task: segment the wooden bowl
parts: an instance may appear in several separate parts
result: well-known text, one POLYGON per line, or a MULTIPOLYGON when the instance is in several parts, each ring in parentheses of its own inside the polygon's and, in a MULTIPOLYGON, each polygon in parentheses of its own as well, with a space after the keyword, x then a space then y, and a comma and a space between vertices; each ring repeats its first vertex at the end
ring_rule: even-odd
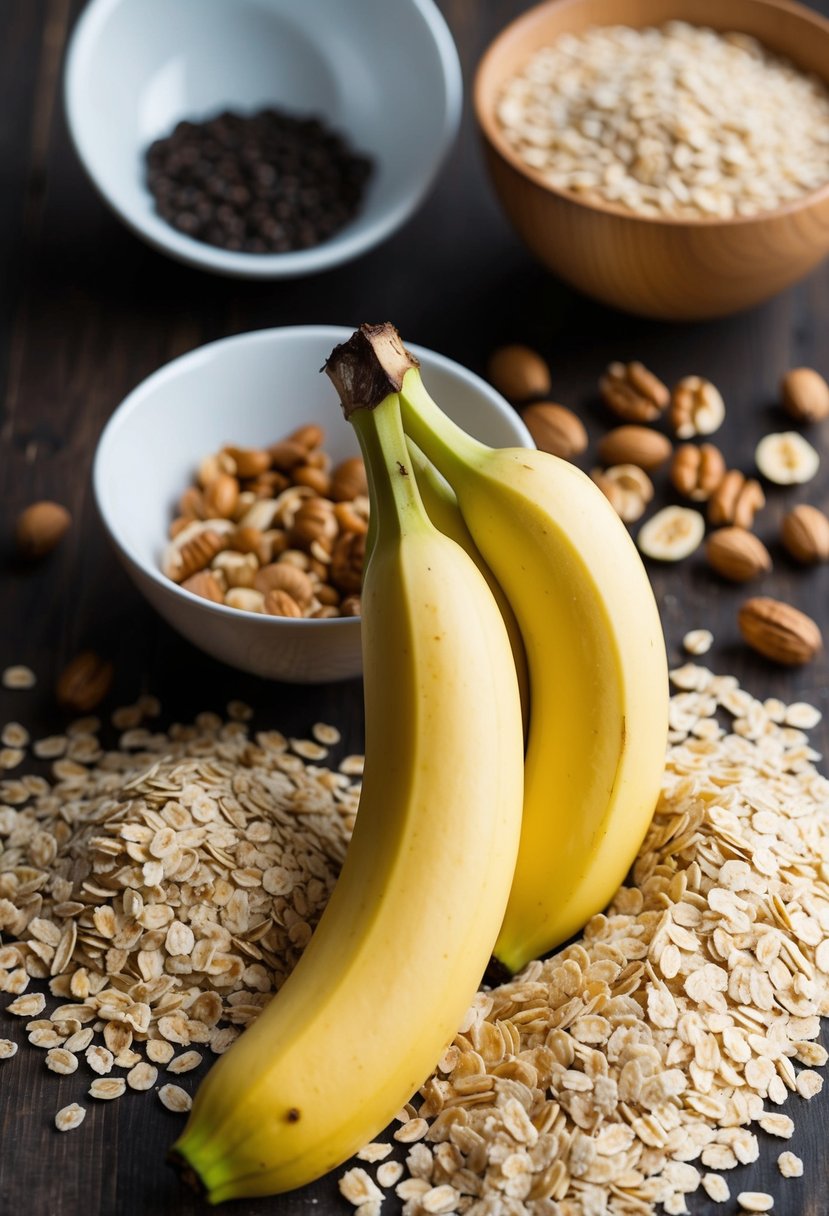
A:
POLYGON ((751 218, 683 220, 639 217, 612 203, 583 201, 546 183, 540 173, 525 165, 503 135, 496 117, 497 101, 505 84, 526 64, 536 50, 555 41, 560 34, 605 25, 653 26, 676 19, 721 30, 737 30, 754 36, 769 49, 829 82, 829 21, 788 0, 549 0, 522 15, 503 30, 484 54, 474 82, 474 104, 491 179, 508 218, 531 251, 556 274, 581 291, 621 310, 666 319, 697 319, 725 315, 756 304, 794 283, 816 266, 829 250, 829 184, 777 209, 751 218))

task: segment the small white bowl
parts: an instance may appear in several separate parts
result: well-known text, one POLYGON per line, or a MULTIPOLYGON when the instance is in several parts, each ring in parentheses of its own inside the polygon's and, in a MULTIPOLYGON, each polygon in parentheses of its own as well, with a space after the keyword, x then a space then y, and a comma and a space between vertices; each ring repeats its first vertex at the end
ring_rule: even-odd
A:
POLYGON ((432 0, 193 0, 90 0, 73 30, 65 68, 65 105, 70 133, 82 163, 99 193, 127 225, 153 246, 186 263, 221 274, 251 278, 295 277, 327 269, 360 255, 391 234, 414 212, 429 190, 459 127, 463 83, 456 49, 445 22, 432 0), (145 181, 145 151, 152 141, 169 133, 180 119, 202 120, 228 108, 251 114, 266 105, 317 116, 342 133, 356 150, 372 157, 375 166, 359 214, 337 234, 314 248, 281 254, 255 254, 226 251, 181 234, 158 215, 145 181))
MULTIPOLYGON (((226 663, 264 677, 302 683, 328 682, 358 676, 361 670, 359 618, 287 619, 237 610, 202 599, 170 581, 161 573, 160 562, 177 499, 191 482, 200 458, 228 443, 244 446, 268 446, 304 423, 315 422, 325 427, 325 448, 336 462, 359 453, 352 427, 344 420, 334 388, 319 370, 335 345, 349 338, 353 329, 325 326, 298 326, 252 332, 211 343, 172 361, 142 382, 114 412, 100 439, 94 460, 93 481, 98 509, 118 553, 137 587, 168 623, 197 646, 226 663)), ((430 391, 460 425, 494 446, 534 446, 517 413, 484 381, 455 362, 413 344, 430 391)))

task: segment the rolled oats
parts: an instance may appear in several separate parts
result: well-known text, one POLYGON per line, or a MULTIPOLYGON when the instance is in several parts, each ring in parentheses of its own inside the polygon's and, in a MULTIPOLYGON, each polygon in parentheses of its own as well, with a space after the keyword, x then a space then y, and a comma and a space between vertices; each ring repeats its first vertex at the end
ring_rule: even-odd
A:
POLYGON ((164 1084, 158 1091, 159 1098, 165 1108, 175 1113, 185 1113, 192 1108, 192 1100, 189 1094, 180 1087, 173 1084, 164 1084))
POLYGON ((55 1116, 55 1125, 58 1131, 62 1132, 75 1129, 80 1126, 84 1119, 87 1111, 77 1103, 71 1103, 57 1112, 55 1116))

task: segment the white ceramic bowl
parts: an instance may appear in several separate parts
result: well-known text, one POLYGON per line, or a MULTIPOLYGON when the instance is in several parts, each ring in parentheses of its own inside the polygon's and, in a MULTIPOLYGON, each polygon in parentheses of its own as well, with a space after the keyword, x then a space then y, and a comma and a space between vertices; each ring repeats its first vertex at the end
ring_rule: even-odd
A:
POLYGON ((429 190, 456 133, 460 118, 462 83, 457 53, 447 26, 432 0, 183 0, 90 0, 74 28, 65 68, 65 105, 70 132, 82 163, 102 197, 129 226, 152 245, 182 261, 217 273, 250 278, 293 277, 327 269, 358 256, 388 236, 411 215, 429 190), (185 118, 199 121, 229 107, 249 114, 267 105, 319 116, 346 136, 354 148, 371 156, 376 164, 359 214, 344 229, 316 248, 281 254, 249 254, 222 250, 181 234, 158 215, 143 178, 146 147, 185 118))
MULTIPOLYGON (((302 326, 258 331, 217 341, 174 360, 143 381, 114 412, 99 441, 92 472, 98 510, 124 564, 140 591, 169 623, 195 645, 224 662, 264 677, 304 683, 328 682, 361 674, 359 618, 288 619, 240 611, 202 599, 174 584, 161 573, 160 561, 176 502, 193 477, 200 458, 229 442, 244 446, 268 445, 306 422, 317 422, 326 429, 325 448, 336 462, 359 452, 353 430, 343 418, 333 385, 319 370, 334 346, 350 337, 352 329, 326 326, 302 326)), ((518 415, 489 385, 457 363, 419 347, 410 346, 421 361, 425 383, 454 419, 484 441, 500 446, 532 446, 532 441, 518 415)))

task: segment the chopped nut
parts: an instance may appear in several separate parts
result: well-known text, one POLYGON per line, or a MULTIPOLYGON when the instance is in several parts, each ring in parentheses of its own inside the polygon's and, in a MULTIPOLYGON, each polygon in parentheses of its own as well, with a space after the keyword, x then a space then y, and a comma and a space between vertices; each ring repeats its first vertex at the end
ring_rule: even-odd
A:
POLYGON ((708 500, 708 522, 715 527, 730 524, 749 530, 753 524, 756 513, 765 505, 765 496, 759 483, 753 479, 748 479, 738 470, 730 470, 724 475, 719 484, 708 500))
POLYGON ((698 446, 691 444, 682 444, 675 452, 670 471, 671 481, 679 493, 694 501, 707 501, 719 486, 726 472, 725 462, 718 448, 714 444, 707 443, 698 446))
POLYGON ((603 401, 616 415, 632 423, 651 422, 657 420, 670 401, 670 393, 666 386, 641 363, 636 361, 625 364, 620 362, 611 363, 599 383, 599 390, 603 401))
POLYGON ((698 548, 704 536, 705 521, 698 511, 679 507, 666 507, 648 520, 639 531, 637 543, 642 553, 649 557, 663 561, 676 561, 684 559, 698 548))
POLYGON ((812 479, 818 471, 820 460, 818 452, 803 436, 796 432, 785 432, 766 435, 758 444, 755 453, 755 458, 758 469, 768 480, 781 485, 802 484, 812 479))
POLYGON ((624 522, 634 522, 641 518, 653 497, 654 489, 653 484, 645 471, 636 465, 629 464, 616 466, 603 470, 595 469, 591 472, 591 476, 624 522))
POLYGON ((671 399, 670 422, 678 438, 685 440, 698 435, 708 435, 719 429, 725 417, 725 406, 722 396, 711 382, 699 376, 694 375, 684 377, 674 388, 671 399))

